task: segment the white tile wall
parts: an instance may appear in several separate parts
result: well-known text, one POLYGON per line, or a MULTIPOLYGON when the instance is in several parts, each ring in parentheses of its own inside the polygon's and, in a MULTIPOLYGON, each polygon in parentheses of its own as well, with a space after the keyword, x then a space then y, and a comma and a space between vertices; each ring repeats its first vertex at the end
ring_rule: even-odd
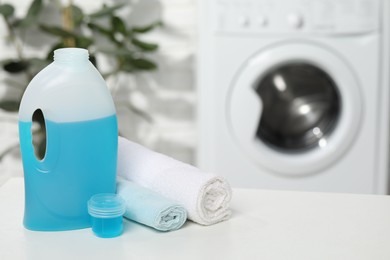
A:
MULTIPOLYGON (((194 70, 193 64, 196 34, 196 0, 133 0, 134 10, 138 15, 129 15, 127 20, 133 24, 148 22, 161 16, 164 26, 146 36, 145 39, 159 43, 160 48, 157 54, 150 56, 159 64, 159 69, 154 72, 145 72, 134 75, 121 75, 117 78, 108 80, 109 88, 114 91, 121 134, 128 138, 136 141, 153 149, 189 163, 193 163, 196 145, 195 116, 195 101, 194 70), (127 108, 129 101, 134 106, 146 112, 151 119, 151 123, 127 108)), ((17 115, 0 111, 0 152, 16 145, 18 141, 17 130, 17 115)), ((16 151, 6 156, 0 163, 0 183, 12 174, 21 174, 21 164, 14 161, 19 155, 17 148, 16 151)), ((2 22, 0 22, 0 59, 11 57, 15 55, 14 51, 6 43, 5 39, 6 31, 2 22)), ((74 0, 75 3, 91 10, 98 8, 103 1, 87 0, 74 0)), ((17 8, 19 14, 23 13, 31 0, 21 0, 17 1, 11 1, 17 8)), ((0 73, 0 96, 9 95, 5 91, 4 73, 0 73)), ((31 48, 27 52, 40 51, 39 48, 31 48)))

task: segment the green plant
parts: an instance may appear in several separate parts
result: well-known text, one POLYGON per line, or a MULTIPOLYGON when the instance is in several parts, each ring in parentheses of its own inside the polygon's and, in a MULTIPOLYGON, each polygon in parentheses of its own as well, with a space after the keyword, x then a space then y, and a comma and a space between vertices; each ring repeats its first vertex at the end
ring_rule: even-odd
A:
MULTIPOLYGON (((144 27, 128 27, 121 17, 115 14, 116 12, 127 5, 121 4, 110 6, 104 5, 100 10, 87 14, 70 0, 66 6, 62 6, 60 2, 56 2, 58 9, 58 15, 62 16, 62 26, 57 26, 49 25, 39 22, 38 18, 40 16, 45 4, 52 3, 41 0, 33 0, 24 18, 15 17, 15 12, 14 7, 10 4, 0 4, 0 12, 8 30, 8 38, 11 44, 15 47, 17 55, 14 59, 6 60, 2 61, 3 69, 7 72, 13 74, 25 73, 29 81, 42 67, 52 61, 53 51, 58 48, 69 47, 77 47, 89 49, 91 60, 99 70, 99 67, 95 56, 99 53, 112 58, 116 61, 116 65, 113 70, 102 75, 106 77, 114 75, 121 71, 130 73, 141 70, 152 70, 156 68, 156 64, 152 61, 146 58, 145 54, 156 51, 159 45, 153 43, 145 42, 139 39, 139 36, 152 30, 162 23, 158 21, 144 27), (29 30, 34 27, 38 27, 38 29, 52 37, 57 41, 48 49, 46 57, 25 57, 23 50, 23 44, 25 36, 29 30), (111 45, 105 48, 99 48, 96 44, 100 38, 104 38, 111 45), (109 20, 106 26, 101 25, 102 19, 109 20)), ((0 104, 0 108, 7 109, 7 108, 0 104)))
MULTIPOLYGON (((0 108, 13 113, 18 110, 23 92, 28 83, 41 69, 52 61, 53 53, 55 49, 67 47, 77 47, 89 49, 90 59, 99 71, 100 63, 96 56, 102 56, 115 62, 110 71, 101 72, 106 79, 116 75, 120 72, 133 73, 138 71, 153 70, 157 67, 154 61, 148 58, 149 54, 158 49, 158 44, 143 41, 141 35, 149 32, 161 25, 160 20, 142 27, 129 27, 117 13, 128 4, 104 5, 98 10, 91 13, 85 12, 71 0, 64 6, 59 0, 33 0, 30 5, 24 17, 16 17, 14 6, 10 3, 0 3, 0 12, 8 32, 8 42, 16 49, 16 57, 1 61, 0 62, 4 71, 13 76, 19 76, 23 77, 23 83, 18 85, 7 83, 6 88, 19 87, 21 95, 12 99, 5 97, 0 100, 0 108), (55 43, 45 47, 46 53, 42 56, 25 56, 26 35, 34 33, 34 29, 44 33, 55 43), (58 17, 61 22, 60 26, 44 23, 40 18, 44 15, 43 10, 49 5, 54 5, 58 17), (98 45, 102 40, 106 43, 105 48, 98 45)), ((130 109, 148 119, 148 115, 128 104, 130 109)), ((36 120, 43 127, 43 118, 36 120)), ((0 154, 0 159, 4 156, 0 154)))

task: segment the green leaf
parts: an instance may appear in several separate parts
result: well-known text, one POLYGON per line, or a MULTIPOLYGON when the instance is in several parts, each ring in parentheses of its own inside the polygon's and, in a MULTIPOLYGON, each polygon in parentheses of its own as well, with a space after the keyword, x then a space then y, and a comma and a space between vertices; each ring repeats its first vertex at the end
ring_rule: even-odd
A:
POLYGON ((120 71, 128 72, 129 73, 133 73, 135 71, 135 67, 133 66, 131 62, 128 61, 128 62, 123 63, 120 67, 120 71))
POLYGON ((108 29, 103 27, 97 24, 91 22, 86 25, 92 30, 99 32, 99 33, 104 35, 107 36, 109 36, 113 33, 108 29))
POLYGON ((15 25, 24 28, 26 28, 35 23, 42 9, 43 5, 42 0, 34 0, 31 4, 29 8, 25 17, 17 22, 15 25))
POLYGON ((27 16, 32 17, 37 17, 41 11, 43 6, 43 4, 42 0, 34 0, 31 4, 27 12, 27 16))
POLYGON ((93 44, 93 39, 87 37, 81 36, 76 36, 75 39, 76 43, 76 47, 81 48, 85 48, 86 50, 89 46, 93 44))
POLYGON ((14 74, 20 73, 27 70, 30 64, 26 61, 18 60, 7 60, 3 65, 3 69, 9 73, 14 74))
POLYGON ((103 5, 102 9, 99 10, 89 15, 89 16, 91 19, 104 17, 105 16, 112 15, 116 10, 120 9, 127 4, 118 4, 109 7, 105 5, 103 5))
POLYGON ((149 25, 141 27, 134 27, 132 28, 132 32, 137 33, 145 33, 150 31, 156 28, 157 27, 161 26, 163 25, 161 21, 157 21, 159 22, 155 22, 149 25))
POLYGON ((75 5, 72 5, 72 16, 73 22, 76 27, 81 25, 82 21, 83 21, 84 15, 82 9, 75 5))
POLYGON ((83 36, 77 34, 73 32, 68 31, 60 27, 54 26, 52 26, 40 25, 41 30, 49 34, 56 36, 58 36, 64 39, 67 38, 72 38, 76 41, 76 46, 80 48, 87 48, 93 43, 93 39, 83 36))
POLYGON ((11 100, 4 100, 0 101, 0 109, 2 109, 9 112, 17 112, 19 108, 20 103, 19 101, 11 100))
POLYGON ((107 38, 113 43, 118 46, 120 46, 123 44, 115 38, 115 32, 112 31, 97 24, 93 23, 88 23, 88 26, 90 29, 99 33, 103 36, 107 38))
POLYGON ((136 69, 141 70, 153 70, 157 68, 157 65, 153 62, 149 60, 141 58, 137 58, 132 60, 131 63, 136 69))
POLYGON ((158 44, 153 43, 149 43, 141 41, 135 38, 134 37, 131 41, 134 45, 145 51, 151 52, 157 50, 158 48, 158 44))
POLYGON ((41 30, 47 33, 55 36, 59 36, 63 38, 68 38, 75 37, 75 34, 72 32, 70 32, 60 27, 55 26, 51 26, 41 25, 39 26, 41 30))
POLYGON ((30 17, 26 17, 22 19, 16 19, 14 23, 13 24, 15 27, 26 28, 33 24, 36 21, 32 18, 30 17))
POLYGON ((111 21, 112 30, 115 32, 118 32, 122 34, 123 35, 127 35, 127 31, 126 26, 122 19, 117 16, 112 16, 111 21))
POLYGON ((12 5, 8 4, 1 4, 0 7, 0 14, 4 16, 6 18, 7 18, 13 15, 14 13, 14 7, 12 5))

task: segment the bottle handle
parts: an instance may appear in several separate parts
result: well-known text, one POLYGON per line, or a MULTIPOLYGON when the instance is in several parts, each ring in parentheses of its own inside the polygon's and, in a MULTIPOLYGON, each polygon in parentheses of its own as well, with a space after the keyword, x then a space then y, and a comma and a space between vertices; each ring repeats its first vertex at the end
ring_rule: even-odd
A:
POLYGON ((42 109, 38 108, 32 113, 31 117, 31 121, 26 123, 26 126, 22 127, 20 135, 21 138, 25 138, 25 141, 23 147, 21 147, 25 152, 25 156, 29 157, 29 161, 31 161, 34 168, 43 173, 48 173, 54 168, 56 163, 57 164, 59 139, 58 135, 53 134, 55 126, 52 122, 50 122, 46 119, 44 111, 42 109), (33 143, 33 116, 37 110, 41 110, 45 127, 45 133, 46 145, 44 157, 41 159, 37 157, 35 153, 35 149, 33 143))

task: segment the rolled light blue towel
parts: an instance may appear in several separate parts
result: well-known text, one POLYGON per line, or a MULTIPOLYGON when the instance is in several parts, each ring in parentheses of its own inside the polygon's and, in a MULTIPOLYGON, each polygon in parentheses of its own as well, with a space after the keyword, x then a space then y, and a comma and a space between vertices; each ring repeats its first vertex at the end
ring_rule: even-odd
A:
POLYGON ((137 222, 161 231, 166 231, 177 230, 184 224, 187 218, 187 214, 186 209, 175 201, 167 198, 151 190, 138 185, 132 182, 121 179, 117 179, 117 194, 121 196, 126 202, 126 210, 124 217, 137 222))
POLYGON ((186 208, 188 219, 203 225, 211 225, 229 219, 231 215, 230 204, 232 196, 232 190, 227 180, 221 176, 216 175, 212 173, 204 172, 198 168, 172 158, 163 154, 155 152, 143 146, 119 136, 118 143, 117 175, 136 184, 154 191, 165 197, 177 201, 186 208))

